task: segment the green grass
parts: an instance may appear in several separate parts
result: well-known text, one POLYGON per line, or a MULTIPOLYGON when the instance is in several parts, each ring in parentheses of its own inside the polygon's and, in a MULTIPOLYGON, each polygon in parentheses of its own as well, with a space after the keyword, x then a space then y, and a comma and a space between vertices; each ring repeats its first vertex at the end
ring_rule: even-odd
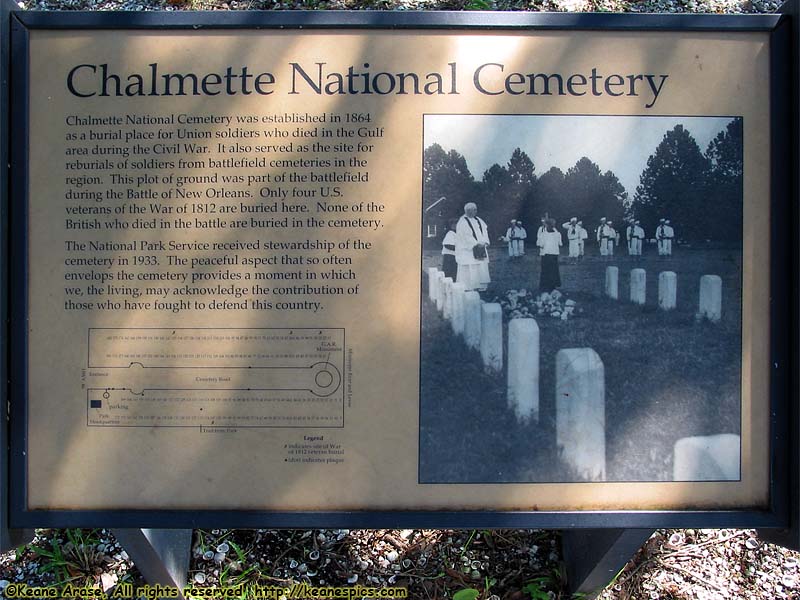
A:
POLYGON ((101 553, 96 550, 99 539, 97 530, 73 529, 65 529, 61 534, 42 540, 41 544, 32 544, 27 547, 33 554, 39 558, 39 573, 43 575, 50 575, 53 579, 53 585, 60 586, 70 583, 80 586, 91 586, 95 584, 97 575, 103 571, 106 566, 101 553))

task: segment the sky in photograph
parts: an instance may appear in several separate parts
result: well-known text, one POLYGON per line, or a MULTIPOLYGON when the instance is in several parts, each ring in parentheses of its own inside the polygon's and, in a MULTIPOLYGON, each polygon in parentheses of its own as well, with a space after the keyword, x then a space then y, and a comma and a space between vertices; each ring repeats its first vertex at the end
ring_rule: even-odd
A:
POLYGON ((732 121, 731 117, 641 117, 595 116, 445 115, 426 115, 424 123, 424 147, 437 143, 447 151, 455 150, 464 156, 470 171, 477 180, 481 180, 485 171, 495 163, 506 166, 514 150, 519 147, 533 160, 537 177, 555 166, 565 172, 584 156, 598 165, 603 173, 609 170, 615 173, 632 199, 649 156, 653 153, 667 131, 681 123, 691 133, 703 154, 712 139, 732 121))

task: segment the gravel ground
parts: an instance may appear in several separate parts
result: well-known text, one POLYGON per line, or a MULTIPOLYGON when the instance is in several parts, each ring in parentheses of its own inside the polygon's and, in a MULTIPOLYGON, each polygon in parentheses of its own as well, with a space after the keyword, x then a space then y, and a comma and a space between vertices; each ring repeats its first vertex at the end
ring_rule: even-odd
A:
MULTIPOLYGON (((196 530, 194 535, 190 582, 206 586, 249 584, 286 586, 299 582, 321 585, 403 586, 414 599, 546 600, 568 598, 558 533, 533 530, 466 531, 462 530, 196 530)), ((735 599, 762 600, 800 598, 800 554, 760 541, 753 530, 658 530, 598 597, 602 600, 632 599, 719 600, 735 599)), ((458 10, 467 9, 503 10, 704 13, 763 13, 775 11, 782 3, 768 0, 652 0, 625 2, 618 0, 227 0, 22 0, 18 5, 27 10, 276 10, 305 9, 458 10)), ((141 586, 144 582, 128 556, 107 530, 38 530, 33 543, 0 556, 0 596, 10 584, 25 583, 31 586, 86 585, 111 593, 123 582, 141 586)))
POLYGON ((308 0, 286 1, 256 0, 44 0, 24 0, 19 3, 21 7, 32 10, 123 10, 127 11, 160 10, 287 10, 296 9, 419 10, 456 10, 471 9, 498 10, 604 12, 668 13, 764 13, 776 11, 782 2, 767 0, 651 0, 626 2, 621 0, 308 0))
MULTIPOLYGON (((461 530, 195 530, 189 582, 197 586, 221 588, 252 585, 284 587, 303 582, 313 586, 406 587, 409 598, 424 600, 451 598, 458 600, 552 600, 568 598, 557 533, 533 530, 466 531, 461 530)), ((800 554, 760 541, 753 530, 658 530, 600 596, 600 600, 657 599, 692 600, 770 600, 800 598, 800 554)), ((123 590, 120 583, 145 584, 126 553, 107 530, 40 530, 32 544, 0 556, 0 588, 6 590, 10 584, 24 583, 30 586, 59 586, 71 581, 74 586, 88 586, 112 595, 123 590)), ((236 598, 252 598, 245 592, 236 598)))

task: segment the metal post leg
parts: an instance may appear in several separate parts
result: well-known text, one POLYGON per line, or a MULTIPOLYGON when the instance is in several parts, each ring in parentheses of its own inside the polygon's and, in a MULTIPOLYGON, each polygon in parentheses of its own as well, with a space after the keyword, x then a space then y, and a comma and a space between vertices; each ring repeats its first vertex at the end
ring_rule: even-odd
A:
POLYGON ((562 535, 562 548, 567 571, 569 592, 586 594, 585 599, 592 600, 606 586, 650 537, 654 530, 648 529, 589 529, 590 530, 565 530, 562 535))
MULTIPOLYGON (((131 558, 149 585, 169 586, 182 591, 186 584, 190 560, 192 537, 192 529, 173 530, 157 529, 111 529, 113 534, 131 558)), ((180 598, 184 598, 181 593, 180 598)))

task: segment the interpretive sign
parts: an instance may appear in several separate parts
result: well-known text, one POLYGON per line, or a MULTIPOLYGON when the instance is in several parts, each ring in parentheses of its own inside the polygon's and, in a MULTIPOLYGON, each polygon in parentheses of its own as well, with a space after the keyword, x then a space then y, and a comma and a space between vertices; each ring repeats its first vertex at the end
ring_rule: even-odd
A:
POLYGON ((789 200, 782 160, 786 47, 778 16, 684 22, 601 17, 580 33, 551 17, 388 16, 352 21, 353 16, 251 15, 247 24, 217 23, 211 15, 158 18, 21 14, 13 25, 12 344, 14 467, 24 482, 15 491, 12 515, 18 524, 123 522, 178 525, 212 520, 231 524, 341 522, 343 511, 367 511, 365 523, 423 522, 426 512, 455 519, 468 510, 473 523, 499 524, 497 513, 517 513, 517 523, 547 525, 565 518, 588 525, 608 511, 637 510, 653 525, 670 516, 718 510, 752 524, 782 524, 783 484, 770 476, 782 467, 775 423, 789 403, 778 366, 786 337, 774 324, 786 305, 777 286, 788 277, 777 235, 789 200))

